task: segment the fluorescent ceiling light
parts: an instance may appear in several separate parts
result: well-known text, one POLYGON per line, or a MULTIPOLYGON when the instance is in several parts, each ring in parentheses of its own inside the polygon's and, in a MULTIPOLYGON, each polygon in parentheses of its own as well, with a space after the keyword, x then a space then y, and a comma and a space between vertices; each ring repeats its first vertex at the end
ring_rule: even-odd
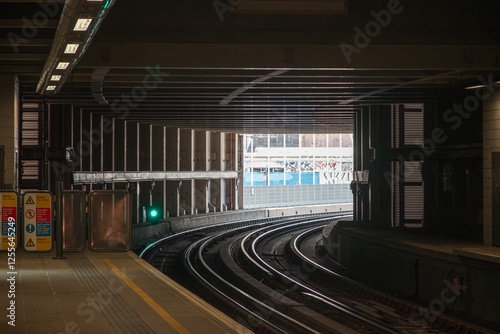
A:
POLYGON ((48 91, 52 91, 55 90, 56 86, 52 85, 48 86, 47 86, 46 90, 48 91))
POLYGON ((65 69, 69 66, 69 62, 59 62, 59 63, 56 68, 57 69, 65 69))
POLYGON ((76 31, 86 31, 91 23, 92 21, 92 19, 78 19, 73 30, 76 31))
POLYGON ((79 44, 67 44, 66 48, 64 52, 66 54, 75 54, 79 47, 79 44))
POLYGON ((471 86, 464 88, 467 89, 472 89, 483 88, 487 86, 485 85, 474 85, 476 86, 471 86))
POLYGON ((51 81, 59 81, 61 79, 61 75, 52 75, 51 77, 51 81))

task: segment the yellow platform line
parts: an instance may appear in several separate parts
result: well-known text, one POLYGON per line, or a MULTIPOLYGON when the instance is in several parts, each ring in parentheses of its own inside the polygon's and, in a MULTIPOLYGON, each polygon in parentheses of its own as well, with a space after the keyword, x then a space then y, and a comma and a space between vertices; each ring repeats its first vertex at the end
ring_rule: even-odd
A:
POLYGON ((139 287, 130 279, 115 265, 108 259, 104 257, 104 260, 109 267, 132 289, 157 313, 176 330, 179 334, 190 334, 192 333, 188 330, 180 323, 176 320, 166 311, 157 303, 144 291, 139 287))

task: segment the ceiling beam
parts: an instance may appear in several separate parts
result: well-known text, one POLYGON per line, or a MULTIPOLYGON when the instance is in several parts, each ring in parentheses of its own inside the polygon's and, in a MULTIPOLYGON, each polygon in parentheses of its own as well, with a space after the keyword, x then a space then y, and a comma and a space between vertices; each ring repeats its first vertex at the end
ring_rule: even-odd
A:
POLYGON ((381 45, 373 44, 361 50, 359 54, 351 55, 350 63, 337 44, 255 44, 163 43, 98 42, 94 40, 80 66, 90 67, 130 67, 147 69, 153 66, 161 68, 174 67, 253 70, 257 69, 268 71, 302 69, 306 70, 337 69, 387 69, 396 70, 400 69, 433 70, 496 70, 500 56, 500 45, 381 45))
MULTIPOLYGON (((32 38, 34 39, 30 39, 28 44, 26 45, 30 47, 37 46, 45 46, 50 47, 52 44, 52 39, 42 38, 32 38)), ((12 45, 12 41, 10 39, 6 38, 0 38, 0 46, 10 46, 12 45)))
POLYGON ((47 57, 47 55, 42 53, 0 53, 0 60, 24 61, 45 61, 47 57))
POLYGON ((124 182, 151 181, 166 181, 195 180, 228 179, 238 179, 238 171, 156 171, 147 171, 139 172, 135 171, 125 172, 115 172, 108 171, 104 172, 74 172, 73 175, 74 185, 85 184, 90 184, 105 183, 124 182))
MULTIPOLYGON (((25 20, 19 19, 0 19, 0 28, 4 28, 21 29, 27 26, 27 24, 25 20)), ((57 28, 59 21, 60 20, 54 19, 48 19, 46 23, 46 24, 37 25, 36 28, 39 29, 53 29, 57 28)))

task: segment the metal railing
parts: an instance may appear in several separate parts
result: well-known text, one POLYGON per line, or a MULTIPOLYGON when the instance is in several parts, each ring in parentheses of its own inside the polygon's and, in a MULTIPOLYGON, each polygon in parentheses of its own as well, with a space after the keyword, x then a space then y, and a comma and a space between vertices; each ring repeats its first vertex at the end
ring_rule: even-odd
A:
POLYGON ((319 185, 300 185, 278 186, 267 186, 244 187, 243 193, 244 199, 244 209, 250 209, 272 207, 295 206, 322 204, 352 203, 353 199, 349 184, 329 184, 325 185, 321 184, 319 185))

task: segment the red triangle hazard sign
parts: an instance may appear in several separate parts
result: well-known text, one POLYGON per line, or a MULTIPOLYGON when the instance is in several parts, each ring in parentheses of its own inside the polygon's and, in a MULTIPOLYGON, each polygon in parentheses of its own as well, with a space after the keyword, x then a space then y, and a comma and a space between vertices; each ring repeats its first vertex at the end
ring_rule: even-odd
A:
POLYGON ((27 242, 26 247, 35 247, 35 245, 33 241, 31 240, 33 239, 29 239, 28 244, 27 242))
POLYGON ((31 196, 29 196, 28 201, 27 199, 26 204, 35 204, 31 196))

